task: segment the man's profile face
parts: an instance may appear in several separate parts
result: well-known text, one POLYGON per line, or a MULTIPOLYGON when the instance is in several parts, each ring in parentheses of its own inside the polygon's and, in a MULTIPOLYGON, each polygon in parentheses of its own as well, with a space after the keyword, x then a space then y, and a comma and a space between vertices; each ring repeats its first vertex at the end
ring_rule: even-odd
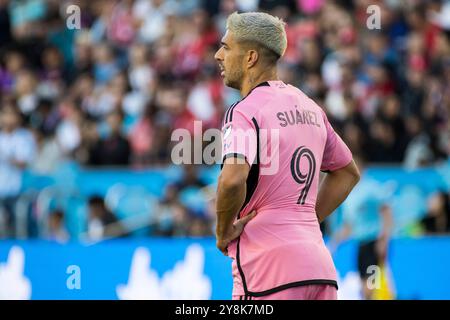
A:
POLYGON ((227 30, 224 36, 221 41, 221 46, 214 56, 218 63, 221 70, 221 75, 224 79, 224 82, 226 86, 239 90, 241 89, 242 80, 244 72, 243 67, 244 50, 234 39, 233 35, 227 30))

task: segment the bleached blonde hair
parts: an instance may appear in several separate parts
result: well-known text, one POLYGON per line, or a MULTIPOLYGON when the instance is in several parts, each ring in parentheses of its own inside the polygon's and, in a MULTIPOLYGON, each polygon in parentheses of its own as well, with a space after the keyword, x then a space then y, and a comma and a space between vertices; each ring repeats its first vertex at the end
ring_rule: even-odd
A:
POLYGON ((285 23, 279 18, 263 12, 254 12, 240 13, 234 12, 227 19, 226 27, 233 35, 237 42, 254 42, 271 51, 276 54, 278 58, 282 57, 285 52, 287 45, 287 40, 285 28, 285 23))

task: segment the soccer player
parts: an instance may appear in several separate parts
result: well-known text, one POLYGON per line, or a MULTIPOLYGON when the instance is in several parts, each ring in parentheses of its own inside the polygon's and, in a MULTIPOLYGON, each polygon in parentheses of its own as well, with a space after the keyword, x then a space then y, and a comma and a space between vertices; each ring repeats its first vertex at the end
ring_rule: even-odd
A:
POLYGON ((342 203, 359 180, 359 172, 346 145, 334 131, 321 108, 298 89, 279 80, 277 74, 277 61, 285 52, 287 41, 283 21, 266 13, 232 13, 227 20, 227 29, 215 58, 218 62, 225 85, 239 90, 243 98, 228 109, 223 119, 223 162, 217 190, 217 225, 216 229, 217 247, 226 255, 232 258, 233 290, 232 299, 337 299, 336 271, 330 254, 323 241, 319 224, 342 203), (327 173, 319 188, 320 170, 327 173))

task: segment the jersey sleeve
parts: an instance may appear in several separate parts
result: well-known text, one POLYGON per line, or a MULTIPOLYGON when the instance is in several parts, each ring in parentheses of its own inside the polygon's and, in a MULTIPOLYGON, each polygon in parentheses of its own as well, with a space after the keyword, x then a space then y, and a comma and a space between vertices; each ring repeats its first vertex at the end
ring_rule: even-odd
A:
POLYGON ((222 128, 222 159, 224 162, 226 158, 233 157, 240 159, 244 159, 250 166, 255 162, 257 151, 257 138, 256 129, 251 119, 241 111, 235 108, 229 116, 227 123, 226 120, 222 128))
POLYGON ((348 147, 338 134, 335 131, 329 122, 327 117, 323 111, 322 112, 324 121, 327 134, 326 142, 322 162, 321 167, 321 171, 334 171, 340 169, 344 167, 350 163, 352 159, 352 154, 348 147))

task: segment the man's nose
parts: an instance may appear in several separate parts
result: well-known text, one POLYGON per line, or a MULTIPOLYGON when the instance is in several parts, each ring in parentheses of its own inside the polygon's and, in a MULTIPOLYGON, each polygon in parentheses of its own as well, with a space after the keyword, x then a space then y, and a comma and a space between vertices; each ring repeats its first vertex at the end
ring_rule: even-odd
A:
POLYGON ((222 49, 221 47, 215 54, 214 58, 218 61, 219 61, 221 60, 220 53, 222 49))

